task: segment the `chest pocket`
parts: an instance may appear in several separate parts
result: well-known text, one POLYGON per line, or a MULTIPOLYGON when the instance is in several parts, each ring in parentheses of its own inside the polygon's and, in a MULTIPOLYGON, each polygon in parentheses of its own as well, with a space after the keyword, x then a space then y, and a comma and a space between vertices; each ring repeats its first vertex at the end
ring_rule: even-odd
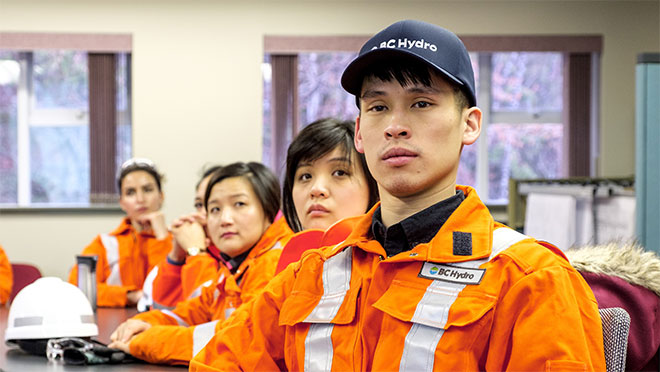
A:
MULTIPOLYGON (((468 327, 472 325, 478 325, 483 318, 494 308, 496 300, 494 296, 474 291, 461 292, 466 285, 444 282, 435 280, 426 287, 400 281, 395 279, 386 292, 375 302, 374 307, 380 310, 399 321, 413 323, 404 341, 404 347, 399 367, 399 371, 432 371, 438 347, 445 331, 463 332, 460 345, 470 344, 473 339, 478 336, 478 330, 482 327, 468 327)), ((447 350, 448 353, 460 352, 460 350, 447 350)))
POLYGON ((323 324, 349 324, 354 320, 357 307, 357 300, 360 290, 360 283, 355 283, 353 287, 346 291, 343 295, 335 294, 328 296, 306 292, 293 292, 285 301, 280 312, 279 325, 284 326, 293 326, 300 323, 323 324), (321 311, 316 311, 325 301, 340 302, 340 306, 335 313, 332 309, 326 308, 321 311))
POLYGON ((452 283, 446 283, 436 280, 424 288, 395 280, 384 294, 375 302, 374 307, 393 317, 402 321, 423 324, 431 327, 440 328, 445 330, 452 326, 464 326, 475 322, 482 318, 486 313, 494 307, 496 300, 495 296, 473 291, 467 291, 459 297, 459 293, 463 290, 464 285, 457 286, 452 283), (411 301, 411 299, 419 299, 419 301, 411 301))

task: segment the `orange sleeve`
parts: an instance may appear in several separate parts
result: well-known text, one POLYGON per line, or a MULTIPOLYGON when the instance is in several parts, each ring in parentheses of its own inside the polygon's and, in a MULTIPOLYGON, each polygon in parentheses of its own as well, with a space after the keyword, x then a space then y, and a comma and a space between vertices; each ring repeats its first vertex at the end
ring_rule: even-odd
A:
POLYGON ((156 325, 141 333, 132 339, 129 346, 131 355, 150 363, 182 365, 188 365, 194 354, 198 353, 207 343, 213 336, 221 326, 221 321, 212 321, 198 325, 189 327, 165 325, 156 325))
POLYGON ((173 244, 173 237, 171 233, 168 233, 168 236, 164 238, 159 240, 154 237, 150 237, 147 241, 147 246, 148 272, 154 267, 160 263, 165 258, 172 248, 173 244))
POLYGON ((153 296, 154 302, 163 307, 174 307, 179 302, 183 300, 198 296, 201 292, 202 285, 209 285, 217 275, 218 269, 218 262, 208 254, 204 253, 196 256, 189 256, 183 265, 172 264, 165 259, 159 265, 158 273, 153 283, 153 296))
POLYGON ((13 274, 11 265, 4 251, 0 245, 0 305, 4 305, 8 300, 10 296, 12 290, 13 280, 13 274))
MULTIPOLYGON (((134 285, 120 286, 106 284, 106 282, 111 270, 108 263, 105 248, 102 243, 100 236, 98 236, 83 250, 82 255, 97 255, 98 257, 96 272, 97 290, 97 306, 102 307, 125 307, 127 302, 127 292, 138 288, 134 285)), ((77 265, 74 265, 70 273, 68 281, 74 285, 78 285, 78 277, 77 265)))
POLYGON ((213 304, 215 299, 216 284, 203 288, 200 296, 185 301, 179 302, 175 309, 171 311, 167 310, 163 311, 157 310, 139 314, 134 317, 152 324, 151 328, 132 339, 129 346, 131 354, 136 357, 151 363, 182 364, 187 364, 190 360, 195 349, 195 342, 205 345, 208 339, 215 333, 215 329, 221 322, 212 321, 214 310, 213 304))
POLYGON ((156 325, 139 334, 132 339, 129 345, 131 355, 136 357, 149 363, 162 364, 187 365, 192 357, 193 327, 188 327, 169 325, 156 325))
POLYGON ((196 256, 187 257, 186 262, 181 271, 181 279, 183 300, 197 296, 201 293, 202 285, 210 285, 218 275, 219 264, 217 260, 207 253, 203 253, 196 256))
POLYGON ((554 266, 533 272, 517 283, 509 290, 497 307, 495 315, 486 365, 486 370, 572 370, 605 371, 602 328, 596 301, 588 286, 576 271, 565 267, 554 266))
POLYGON ((154 304, 157 308, 170 308, 175 306, 177 302, 181 301, 183 298, 181 280, 181 272, 183 265, 179 265, 170 263, 165 258, 158 266, 158 271, 153 283, 152 293, 154 304))
POLYGON ((187 326, 204 323, 211 321, 213 315, 214 293, 216 289, 216 284, 203 288, 200 296, 179 302, 173 310, 154 310, 138 314, 133 318, 145 321, 153 325, 164 324, 178 324, 187 326))

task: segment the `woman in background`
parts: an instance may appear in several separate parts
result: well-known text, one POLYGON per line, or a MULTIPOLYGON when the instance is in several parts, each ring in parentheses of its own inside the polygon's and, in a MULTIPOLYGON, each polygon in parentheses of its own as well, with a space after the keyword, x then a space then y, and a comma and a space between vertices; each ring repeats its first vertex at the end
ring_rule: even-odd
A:
MULTIPOLYGON (((118 185, 120 192, 119 205, 126 215, 117 228, 108 234, 100 234, 83 250, 82 255, 98 255, 96 270, 97 288, 97 305, 101 307, 122 307, 135 305, 142 296, 142 287, 148 273, 156 264, 164 259, 172 247, 172 238, 165 223, 164 215, 160 210, 164 200, 161 184, 162 178, 153 162, 149 159, 133 158, 123 163, 119 170, 118 185)), ((69 282, 77 285, 77 265, 70 271, 69 282)))
POLYGON ((275 220, 280 204, 280 192, 277 177, 261 163, 244 163, 240 162, 223 167, 212 176, 205 194, 205 204, 207 212, 207 228, 211 240, 221 253, 222 258, 220 267, 212 285, 202 288, 200 296, 180 302, 173 310, 155 310, 139 314, 120 325, 111 336, 111 347, 118 348, 150 363, 186 364, 204 346, 234 309, 257 295, 274 276, 282 245, 286 242, 292 233, 283 219, 275 220))
POLYGON ((378 192, 376 183, 369 171, 364 156, 356 151, 354 145, 355 122, 328 118, 316 121, 305 127, 297 136, 288 148, 287 157, 287 165, 283 189, 283 211, 288 224, 297 234, 292 238, 284 249, 278 268, 279 272, 290 263, 298 260, 303 252, 308 249, 337 244, 345 238, 350 231, 346 225, 338 225, 324 233, 323 232, 339 220, 364 214, 378 201, 378 192))

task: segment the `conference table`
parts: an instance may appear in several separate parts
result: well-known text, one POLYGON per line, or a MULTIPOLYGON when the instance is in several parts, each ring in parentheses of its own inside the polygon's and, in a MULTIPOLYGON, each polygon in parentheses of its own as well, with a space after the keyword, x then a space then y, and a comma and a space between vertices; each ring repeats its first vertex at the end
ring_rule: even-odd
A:
MULTIPOLYGON (((126 372, 149 371, 185 371, 188 367, 180 366, 152 365, 144 363, 93 365, 86 366, 64 365, 61 361, 55 362, 49 362, 47 358, 28 354, 17 347, 7 346, 4 341, 4 337, 9 309, 5 307, 0 307, 0 371, 9 372, 34 372, 87 371, 121 371, 126 372)), ((98 308, 96 314, 97 325, 100 333, 96 339, 104 343, 109 343, 110 334, 125 320, 137 313, 136 309, 120 308, 98 308)))

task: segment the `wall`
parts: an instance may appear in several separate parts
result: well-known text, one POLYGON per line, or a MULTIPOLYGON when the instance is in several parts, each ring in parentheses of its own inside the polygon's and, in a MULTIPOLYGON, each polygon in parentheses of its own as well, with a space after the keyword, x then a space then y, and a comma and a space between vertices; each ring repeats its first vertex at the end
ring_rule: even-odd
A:
MULTIPOLYGON (((193 188, 200 168, 206 163, 261 159, 261 86, 260 63, 263 59, 263 35, 301 35, 372 34, 396 20, 414 18, 441 24, 459 34, 599 34, 604 36, 601 77, 601 145, 598 172, 600 176, 627 176, 634 172, 634 79, 636 55, 641 52, 660 50, 660 1, 431 1, 239 1, 122 0, 66 1, 0 0, 0 31, 40 32, 131 33, 134 38, 133 55, 134 155, 151 157, 167 175, 165 212, 169 219, 191 210, 193 188)), ((98 233, 108 231, 118 224, 119 214, 5 214, 0 215, 0 240, 11 260, 35 262, 45 274, 65 277, 75 255, 98 233)))

